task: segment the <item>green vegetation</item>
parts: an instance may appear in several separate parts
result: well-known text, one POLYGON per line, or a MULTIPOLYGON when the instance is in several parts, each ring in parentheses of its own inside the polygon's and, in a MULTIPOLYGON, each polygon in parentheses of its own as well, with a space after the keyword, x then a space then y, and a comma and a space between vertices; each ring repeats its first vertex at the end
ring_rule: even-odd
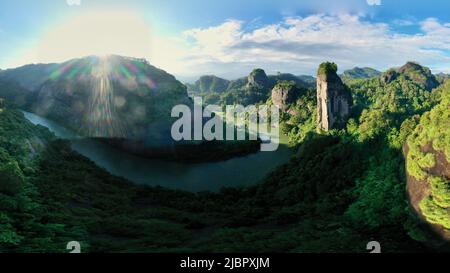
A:
POLYGON ((337 73, 338 68, 336 64, 332 62, 323 62, 325 63, 321 63, 318 70, 318 75, 325 75, 330 74, 337 73))
MULTIPOLYGON (((307 76, 302 76, 298 77, 294 75, 286 73, 279 73, 276 75, 270 75, 264 80, 266 85, 260 86, 248 86, 248 78, 242 78, 228 82, 228 87, 223 92, 220 88, 216 90, 211 88, 209 91, 202 91, 196 87, 200 82, 204 82, 204 77, 211 77, 209 76, 204 76, 199 79, 193 87, 188 85, 191 90, 200 90, 200 92, 193 92, 193 95, 202 97, 205 104, 230 105, 240 104, 246 106, 252 104, 257 104, 266 103, 269 98, 270 98, 273 87, 280 82, 295 82, 296 85, 303 88, 310 88, 315 87, 315 79, 307 76)), ((250 77, 259 77, 264 78, 265 72, 261 69, 255 69, 250 73, 250 77)))
POLYGON ((408 63, 398 69, 398 72, 402 74, 406 77, 421 85, 424 89, 430 90, 438 86, 439 83, 435 77, 428 68, 422 66, 414 62, 408 62, 408 63))
POLYGON ((196 81, 194 85, 188 85, 188 91, 198 93, 221 93, 227 90, 229 83, 229 81, 218 77, 213 75, 204 75, 206 76, 201 76, 199 80, 196 81))
MULTIPOLYGON (((224 188, 218 193, 193 193, 134 185, 123 179, 111 175, 87 159, 72 151, 68 142, 58 140, 44 128, 30 124, 19 111, 7 107, 0 115, 0 177, 11 177, 0 181, 0 252, 62 252, 68 241, 77 240, 83 243, 83 251, 130 252, 365 252, 367 242, 373 240, 382 241, 384 252, 425 251, 423 245, 417 241, 426 241, 429 234, 420 227, 418 219, 410 210, 405 192, 405 170, 402 149, 407 138, 412 155, 417 168, 428 175, 429 168, 436 166, 439 158, 430 156, 422 148, 425 143, 449 156, 448 149, 448 84, 430 92, 409 78, 401 76, 388 83, 378 78, 352 81, 348 83, 355 101, 346 129, 331 131, 325 134, 317 134, 315 126, 316 99, 314 90, 306 90, 290 108, 296 110, 294 115, 282 114, 282 128, 289 136, 291 145, 298 148, 298 153, 285 165, 278 168, 258 185, 242 188, 224 188)), ((432 188, 432 197, 422 200, 420 206, 429 221, 448 227, 448 189, 442 177, 428 177, 432 188)), ((335 69, 331 63, 321 69, 335 69)), ((407 165, 408 173, 414 174, 407 165)))
POLYGON ((355 68, 348 70, 344 71, 343 75, 342 73, 342 78, 344 81, 358 79, 366 79, 380 76, 381 74, 382 73, 374 69, 367 67, 362 68, 356 67, 355 68))
POLYGON ((431 189, 431 194, 420 202, 420 210, 429 222, 440 225, 450 230, 450 181, 446 173, 450 163, 450 83, 448 80, 443 86, 434 91, 441 102, 430 111, 425 113, 421 118, 419 124, 408 139, 407 167, 409 174, 418 180, 427 181, 431 189), (443 167, 436 166, 436 156, 442 155, 443 167))
POLYGON ((428 222, 435 224, 440 225, 447 229, 450 229, 450 219, 448 209, 441 206, 435 201, 433 197, 425 197, 420 203, 420 208, 423 214, 426 218, 428 222))

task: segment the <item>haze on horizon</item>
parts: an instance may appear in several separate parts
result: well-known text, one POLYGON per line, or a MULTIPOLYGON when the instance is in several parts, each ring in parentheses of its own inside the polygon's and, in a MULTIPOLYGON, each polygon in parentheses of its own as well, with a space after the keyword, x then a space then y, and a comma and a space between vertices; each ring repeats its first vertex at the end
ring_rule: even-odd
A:
POLYGON ((261 67, 269 74, 280 72, 312 75, 321 61, 331 60, 339 64, 341 71, 356 66, 366 66, 381 70, 401 65, 408 61, 416 61, 431 68, 434 73, 442 72, 450 73, 450 14, 450 2, 438 0, 419 3, 409 1, 377 0, 317 1, 308 4, 303 1, 262 1, 250 0, 243 3, 236 1, 215 1, 197 0, 184 3, 177 1, 140 1, 45 0, 35 1, 20 0, 0 4, 0 69, 10 68, 32 63, 60 62, 83 56, 113 54, 147 59, 150 63, 175 75, 182 80, 191 80, 203 74, 212 74, 229 79, 240 77, 249 73, 254 67, 261 67))

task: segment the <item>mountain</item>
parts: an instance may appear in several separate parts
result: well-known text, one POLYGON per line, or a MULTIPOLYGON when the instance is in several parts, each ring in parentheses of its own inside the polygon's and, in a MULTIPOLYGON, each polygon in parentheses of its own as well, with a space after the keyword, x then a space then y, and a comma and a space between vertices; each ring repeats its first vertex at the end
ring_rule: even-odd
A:
POLYGON ((306 83, 308 88, 315 88, 316 86, 316 78, 312 76, 308 75, 298 75, 296 77, 305 83, 306 83))
MULTIPOLYGON (((278 82, 283 81, 290 81, 295 82, 295 84, 301 87, 308 87, 308 84, 298 77, 292 74, 288 73, 279 73, 275 75, 267 75, 263 69, 255 69, 248 75, 246 84, 248 88, 255 87, 266 90, 267 89, 272 89, 278 82)), ((233 90, 230 86, 227 90, 233 90)), ((234 88, 240 88, 235 86, 234 88)))
POLYGON ((120 138, 146 140, 153 142, 165 142, 169 135, 170 114, 173 106, 179 104, 192 104, 188 98, 185 86, 175 79, 175 77, 151 65, 145 60, 112 55, 105 57, 91 56, 83 58, 70 60, 61 64, 35 65, 29 65, 13 69, 2 71, 0 78, 0 96, 5 98, 19 106, 37 114, 55 121, 68 127, 84 137, 109 138, 120 138))
POLYGON ((372 68, 366 67, 362 68, 356 67, 355 68, 348 70, 344 71, 344 73, 340 76, 344 79, 342 80, 361 79, 365 79, 370 78, 377 77, 381 75, 381 72, 378 71, 372 68))
POLYGON ((399 68, 398 72, 411 79, 417 82, 423 86, 428 90, 431 90, 439 85, 439 83, 436 79, 434 75, 432 74, 430 69, 413 62, 409 62, 403 66, 399 68))
POLYGON ((450 240, 450 143, 450 82, 447 83, 433 92, 439 92, 441 100, 431 111, 427 112, 421 117, 418 125, 410 136, 404 148, 406 160, 408 194, 412 205, 416 212, 444 239, 450 240))
MULTIPOLYGON (((293 147, 298 151, 289 162, 275 170, 256 185, 234 188, 226 188, 217 193, 191 193, 163 188, 134 185, 122 178, 113 176, 84 157, 72 151, 68 142, 58 140, 42 126, 32 126, 17 109, 9 109, 0 101, 0 205, 2 211, 2 227, 0 231, 0 252, 63 252, 68 237, 82 241, 83 252, 162 252, 166 251, 203 252, 249 252, 262 251, 285 252, 366 252, 367 240, 383 238, 383 252, 418 252, 431 251, 422 244, 427 237, 421 221, 412 213, 405 191, 406 185, 404 162, 401 150, 409 135, 413 143, 419 142, 421 151, 416 151, 412 162, 425 166, 425 173, 443 178, 443 156, 448 157, 448 86, 435 89, 431 93, 414 80, 400 74, 388 84, 375 77, 351 82, 348 86, 354 99, 350 118, 344 129, 320 134, 316 132, 317 98, 314 90, 306 90, 299 95, 292 83, 285 86, 280 82, 276 93, 283 107, 295 103, 295 116, 281 115, 280 128, 286 132, 293 147), (421 114, 422 118, 418 127, 417 119, 421 114), (243 238, 237 241, 229 238, 243 238)), ((439 178, 423 179, 419 183, 427 196, 421 208, 423 219, 430 223, 439 222, 441 227, 448 224, 447 196, 448 188, 439 178)), ((78 77, 67 81, 83 81, 83 76, 78 77)), ((63 86, 68 94, 77 91, 63 86)), ((409 169, 407 156, 407 170, 410 175, 417 174, 409 169)), ((259 90, 250 88, 248 95, 259 90)), ((128 64, 127 59, 118 62, 128 64)), ((103 80, 103 86, 107 86, 107 80, 103 80)), ((332 65, 333 77, 336 69, 332 65)))
POLYGON ((382 74, 382 79, 386 84, 396 79, 401 76, 407 79, 411 80, 415 82, 427 90, 430 91, 439 85, 439 83, 435 76, 432 74, 430 69, 419 64, 414 62, 408 62, 400 68, 395 69, 391 69, 382 74))
POLYGON ((318 130, 328 131, 334 128, 344 127, 347 121, 353 101, 350 89, 343 83, 340 77, 336 74, 337 70, 337 65, 334 63, 325 62, 319 66, 317 78, 317 86, 318 126, 318 130))
POLYGON ((270 88, 270 84, 269 79, 267 75, 263 69, 259 68, 255 69, 248 75, 247 80, 247 88, 252 89, 250 88, 262 89, 266 89, 270 88))
POLYGON ((222 93, 242 89, 255 87, 266 90, 272 89, 279 81, 294 81, 299 86, 307 88, 311 88, 315 87, 316 82, 314 77, 305 75, 298 76, 288 73, 279 73, 275 75, 267 75, 263 69, 255 69, 246 77, 239 78, 231 81, 212 75, 206 75, 202 76, 193 84, 186 83, 186 85, 189 92, 195 92, 206 93, 210 92, 215 93, 222 93))
POLYGON ((293 110, 289 111, 290 106, 294 104, 302 93, 306 93, 304 89, 298 87, 294 81, 279 81, 272 90, 271 95, 271 99, 274 105, 279 109, 284 112, 289 112, 287 113, 295 114, 293 110))
MULTIPOLYGON (((226 90, 218 92, 206 92, 201 94, 206 104, 218 104, 222 105, 239 104, 246 105, 266 102, 265 101, 271 96, 272 89, 280 82, 292 82, 297 86, 301 88, 315 88, 315 78, 310 76, 303 76, 299 77, 289 73, 279 73, 275 75, 267 75, 265 71, 259 67, 250 72, 248 76, 229 81, 226 90)), ((211 76, 203 76, 194 85, 187 85, 190 90, 199 90, 198 86, 208 78, 208 83, 213 82, 211 76)), ((216 78, 216 82, 226 83, 223 81, 219 81, 220 78, 216 78)), ((221 88, 217 90, 223 90, 221 88)))
POLYGON ((15 81, 3 78, 0 77, 0 97, 7 100, 8 102, 18 106, 20 107, 24 107, 28 105, 30 101, 31 95, 29 90, 25 88, 15 81))
POLYGON ((450 79, 450 74, 447 74, 442 72, 435 75, 435 76, 438 81, 438 82, 442 84, 443 83, 447 80, 450 79))
MULTIPOLYGON (((177 105, 185 105, 192 110, 193 102, 189 97, 185 86, 173 76, 149 64, 146 60, 113 55, 105 57, 92 56, 73 60, 51 66, 56 68, 47 79, 43 80, 36 76, 32 77, 40 80, 32 84, 37 85, 42 80, 41 85, 32 92, 21 87, 19 83, 10 80, 0 79, 0 95, 21 108, 56 122, 76 132, 82 137, 98 139, 128 152, 142 156, 195 161, 215 161, 256 151, 259 146, 259 141, 239 142, 190 142, 173 140, 171 130, 173 124, 178 118, 171 118, 172 108, 177 105)), ((12 70, 8 72, 12 75, 16 72, 12 70)), ((19 75, 23 68, 19 68, 19 75)), ((38 73, 40 77, 44 73, 38 73)))
POLYGON ((0 71, 0 80, 8 80, 17 82, 20 86, 30 91, 34 91, 43 83, 52 76, 52 74, 60 68, 62 64, 31 64, 16 68, 4 70, 0 71))
POLYGON ((225 79, 223 79, 213 75, 204 75, 199 78, 193 85, 188 85, 188 91, 191 92, 198 92, 202 93, 207 92, 216 92, 220 93, 226 91, 228 87, 229 83, 229 81, 225 79))
POLYGON ((30 109, 37 114, 65 125, 86 137, 109 138, 144 139, 150 138, 162 130, 165 124, 169 122, 171 109, 176 104, 185 104, 189 103, 185 87, 171 75, 151 65, 144 60, 118 56, 100 57, 93 56, 80 59, 76 59, 60 64, 47 80, 34 92, 30 109))

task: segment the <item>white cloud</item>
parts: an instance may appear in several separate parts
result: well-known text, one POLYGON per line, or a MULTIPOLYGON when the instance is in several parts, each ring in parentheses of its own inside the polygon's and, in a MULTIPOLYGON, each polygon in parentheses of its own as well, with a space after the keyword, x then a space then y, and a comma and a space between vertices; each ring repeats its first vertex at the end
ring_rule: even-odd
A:
POLYGON ((269 73, 286 72, 297 74, 314 74, 319 64, 327 60, 337 62, 341 71, 356 66, 369 66, 382 70, 403 64, 408 61, 417 61, 437 71, 450 72, 450 23, 443 23, 434 18, 413 22, 420 28, 416 34, 404 34, 396 32, 386 23, 375 23, 367 21, 363 15, 337 15, 317 14, 304 17, 289 17, 277 23, 249 27, 244 21, 228 20, 219 25, 187 30, 174 37, 162 37, 150 32, 145 22, 132 14, 128 16, 118 16, 114 13, 107 13, 101 21, 98 14, 93 14, 91 18, 81 17, 72 19, 49 32, 15 57, 8 67, 34 62, 49 62, 60 61, 100 52, 145 57, 153 64, 181 78, 193 78, 203 74, 215 74, 229 79, 247 75, 254 67, 261 67, 269 73), (91 41, 88 45, 83 41, 91 41))
POLYGON ((377 6, 381 5, 381 0, 366 0, 368 5, 372 6, 377 5, 377 6))
POLYGON ((420 22, 422 32, 417 34, 404 34, 393 32, 389 25, 384 23, 373 23, 365 21, 363 17, 354 15, 330 15, 318 14, 305 17, 290 17, 277 24, 265 25, 250 31, 245 31, 245 25, 243 21, 229 20, 220 25, 206 28, 199 28, 185 31, 181 38, 186 46, 178 61, 182 66, 177 70, 176 61, 171 62, 173 70, 168 70, 179 75, 185 75, 211 73, 232 77, 245 74, 254 67, 261 67, 272 73, 278 71, 297 73, 313 73, 321 61, 330 60, 337 62, 341 69, 351 68, 356 65, 371 66, 380 69, 401 65, 407 61, 414 60, 434 68, 442 69, 443 65, 450 61, 448 53, 450 49, 450 24, 444 24, 433 18, 420 22))

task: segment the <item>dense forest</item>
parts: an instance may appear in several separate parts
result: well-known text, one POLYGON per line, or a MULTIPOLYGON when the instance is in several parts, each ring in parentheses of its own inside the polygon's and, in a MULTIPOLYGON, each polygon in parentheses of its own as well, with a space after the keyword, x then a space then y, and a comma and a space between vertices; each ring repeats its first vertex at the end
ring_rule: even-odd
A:
MULTIPOLYGON (((436 88, 436 83, 428 81, 428 70, 408 65, 400 69, 386 72, 380 76, 364 79, 347 79, 346 83, 352 94, 354 105, 345 128, 322 133, 316 131, 316 94, 313 88, 306 89, 291 107, 295 114, 283 113, 281 127, 289 137, 290 144, 297 152, 290 162, 280 167, 258 185, 239 188, 225 188, 217 193, 206 192, 194 193, 135 185, 121 178, 112 176, 89 160, 71 150, 69 142, 58 139, 43 127, 34 125, 27 121, 14 103, 1 100, 0 109, 0 252, 65 252, 67 241, 81 241, 83 252, 366 252, 366 243, 373 240, 381 242, 384 252, 406 252, 435 251, 426 243, 434 235, 410 206, 406 190, 407 171, 416 177, 424 178, 423 168, 432 166, 433 158, 420 150, 418 144, 432 143, 433 149, 444 152, 449 160, 449 107, 450 85, 448 81, 436 88), (415 158, 406 170, 403 151, 406 142, 415 158)), ((429 176, 433 195, 422 201, 420 205, 427 220, 448 227, 449 190, 446 178, 429 176)), ((233 96, 232 102, 241 101, 272 103, 265 87, 254 86, 233 96)))

